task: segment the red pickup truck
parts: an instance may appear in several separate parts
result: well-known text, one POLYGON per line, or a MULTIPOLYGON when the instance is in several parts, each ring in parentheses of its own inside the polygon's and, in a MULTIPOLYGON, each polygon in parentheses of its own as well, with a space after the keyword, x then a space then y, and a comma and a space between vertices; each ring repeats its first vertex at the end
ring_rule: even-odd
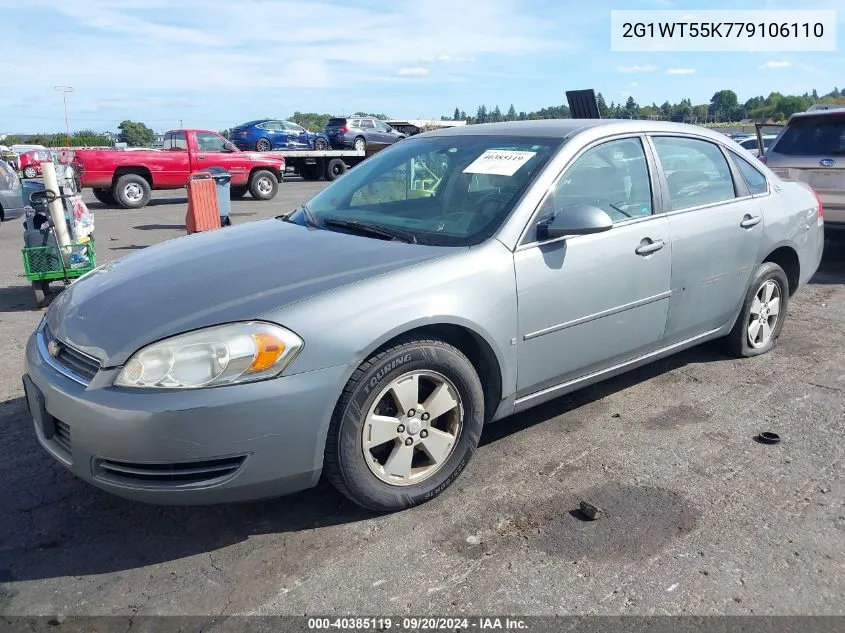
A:
POLYGON ((167 132, 164 137, 163 149, 85 149, 74 152, 72 164, 78 172, 81 188, 92 188, 95 198, 106 205, 134 209, 146 206, 154 189, 176 189, 185 187, 191 173, 211 167, 223 167, 231 173, 231 195, 233 199, 242 198, 248 191, 255 199, 266 200, 274 198, 285 172, 285 159, 265 153, 240 151, 225 138, 213 131, 193 129, 180 129, 167 132))

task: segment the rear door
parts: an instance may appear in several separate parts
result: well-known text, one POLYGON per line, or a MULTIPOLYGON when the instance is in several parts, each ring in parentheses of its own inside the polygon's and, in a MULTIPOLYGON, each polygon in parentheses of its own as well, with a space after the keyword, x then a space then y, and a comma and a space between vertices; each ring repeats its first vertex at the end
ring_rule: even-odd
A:
POLYGON ((818 193, 824 207, 826 224, 842 224, 845 229, 845 112, 822 112, 816 115, 794 117, 766 153, 768 166, 781 178, 802 181, 808 184, 818 193))
POLYGON ((195 153, 196 169, 205 169, 211 167, 223 167, 232 174, 231 185, 241 185, 246 184, 248 176, 248 168, 241 152, 234 152, 227 150, 226 141, 223 137, 212 132, 194 132, 196 148, 195 153))
POLYGON ((661 169, 660 182, 671 231, 672 268, 671 297, 666 328, 666 344, 670 345, 719 328, 734 316, 744 296, 747 284, 761 248, 764 226, 761 208, 720 145, 710 140, 673 135, 653 135, 649 138, 661 169))

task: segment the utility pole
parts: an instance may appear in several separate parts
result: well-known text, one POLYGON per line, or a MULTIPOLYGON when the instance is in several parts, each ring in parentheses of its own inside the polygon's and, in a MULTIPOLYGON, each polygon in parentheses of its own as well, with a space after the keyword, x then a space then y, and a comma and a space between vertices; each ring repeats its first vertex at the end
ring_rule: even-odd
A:
POLYGON ((63 96, 64 106, 64 111, 66 127, 66 140, 67 148, 70 149, 70 138, 68 117, 67 108, 67 94, 74 91, 73 87, 69 86, 54 86, 56 91, 62 92, 63 96))

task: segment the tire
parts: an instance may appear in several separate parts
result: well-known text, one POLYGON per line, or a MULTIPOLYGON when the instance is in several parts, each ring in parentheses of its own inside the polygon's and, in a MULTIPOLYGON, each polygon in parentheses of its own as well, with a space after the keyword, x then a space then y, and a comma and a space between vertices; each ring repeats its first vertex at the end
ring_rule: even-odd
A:
POLYGON ((325 176, 326 180, 331 181, 335 180, 345 174, 347 170, 347 166, 343 160, 339 158, 333 158, 326 163, 325 172, 325 176))
POLYGON ((93 193, 94 197, 101 203, 106 206, 116 206, 117 202, 113 194, 110 190, 102 188, 94 188, 93 193))
POLYGON ((339 491, 356 503, 370 510, 388 512, 408 508, 435 498, 457 479, 475 452, 481 435, 484 417, 484 395, 480 380, 470 361, 456 348, 442 341, 404 338, 389 348, 371 357, 356 369, 346 386, 335 408, 327 438, 324 463, 324 475, 339 491), (372 411, 395 417, 399 423, 394 429, 389 422, 385 443, 365 445, 365 431, 370 439, 375 429, 364 422, 372 411), (420 400, 428 401, 432 386, 442 379, 440 385, 449 401, 458 403, 434 418, 427 418, 420 400), (407 477, 392 476, 384 466, 396 450, 411 456, 404 469, 395 460, 391 472, 407 471, 407 477), (389 390, 401 380, 406 406, 411 406, 415 411, 399 410, 400 401, 389 390), (427 451, 435 448, 442 458, 438 464, 427 451), (454 437, 452 442, 442 443, 447 437, 444 428, 454 437), (414 374, 418 376, 415 390, 412 386, 414 374), (417 463, 415 474, 410 466, 417 463))
POLYGON ((742 309, 738 318, 726 340, 728 350, 737 357, 751 357, 767 353, 775 347, 786 318, 790 292, 788 280, 782 268, 775 263, 766 262, 757 267, 754 273, 743 303, 742 309), (778 299, 776 315, 770 312, 774 306, 771 299, 778 299), (764 312, 758 313, 758 302, 760 298, 764 299, 762 307, 764 312), (764 301, 771 287, 772 293, 768 301, 764 301), (757 321, 757 326, 752 329, 753 321, 757 321), (756 342, 752 342, 752 335, 756 337, 756 342), (765 319, 765 325, 759 325, 765 319))
POLYGON ((314 149, 316 150, 323 151, 328 149, 328 141, 321 138, 319 138, 314 140, 314 149))
POLYGON ((269 200, 274 198, 277 194, 279 185, 277 177, 273 172, 266 170, 258 170, 252 174, 249 183, 249 190, 253 198, 260 200, 269 200))
POLYGON ((38 175, 37 169, 33 166, 26 166, 23 171, 24 178, 29 179, 35 179, 38 175))
POLYGON ((272 144, 269 139, 263 138, 259 138, 256 143, 256 151, 261 152, 267 152, 272 150, 272 144))
POLYGON ((367 143, 364 137, 356 137, 353 142, 353 149, 356 151, 366 151, 367 143))
POLYGON ((230 200, 238 200, 243 198, 247 194, 249 190, 249 186, 238 186, 234 187, 230 187, 230 200))
POLYGON ((307 164, 302 166, 298 169, 299 174, 304 180, 311 181, 317 181, 324 175, 320 168, 322 164, 318 164, 310 165, 307 164))
POLYGON ((112 190, 112 193, 118 205, 127 209, 136 209, 145 207, 149 203, 151 196, 151 188, 149 182, 142 176, 135 174, 128 174, 118 178, 112 190))

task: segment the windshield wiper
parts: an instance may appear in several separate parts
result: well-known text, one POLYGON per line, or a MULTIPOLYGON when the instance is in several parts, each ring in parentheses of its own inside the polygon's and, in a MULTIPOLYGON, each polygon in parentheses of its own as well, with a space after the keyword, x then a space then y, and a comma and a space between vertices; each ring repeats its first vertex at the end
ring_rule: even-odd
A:
POLYGON ((402 241, 409 243, 417 243, 416 237, 411 233, 397 229, 374 224, 364 223, 358 221, 338 219, 325 219, 322 226, 343 228, 365 234, 402 241))
POLYGON ((276 216, 276 218, 287 222, 291 222, 291 216, 301 210, 305 217, 305 225, 315 228, 325 228, 319 221, 310 209, 307 203, 303 203, 300 207, 289 213, 276 216))

